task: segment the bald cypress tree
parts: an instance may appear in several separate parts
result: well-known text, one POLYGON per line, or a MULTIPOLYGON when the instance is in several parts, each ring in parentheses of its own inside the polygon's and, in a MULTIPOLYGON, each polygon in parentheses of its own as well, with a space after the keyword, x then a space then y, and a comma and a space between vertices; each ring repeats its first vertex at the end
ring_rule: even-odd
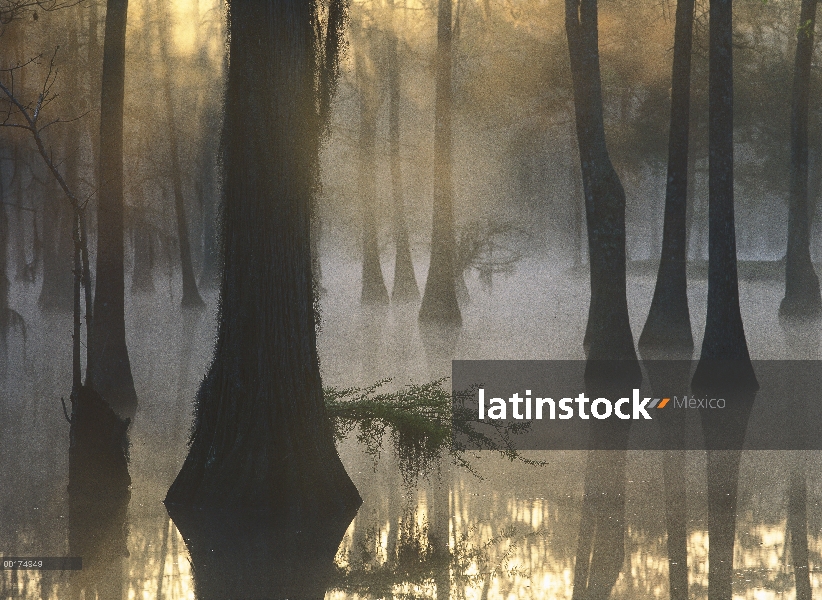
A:
POLYGON ((391 294, 392 301, 397 302, 415 301, 419 299, 419 292, 411 255, 405 212, 400 151, 400 103, 401 95, 400 64, 396 17, 396 8, 394 0, 388 0, 391 21, 387 38, 388 85, 389 105, 389 137, 391 182, 393 202, 393 232, 396 251, 393 288, 391 294))
POLYGON ((625 211, 626 199, 624 189, 610 159, 605 138, 601 80, 598 45, 598 13, 596 0, 566 0, 566 22, 574 97, 575 119, 585 199, 590 262, 591 299, 584 343, 588 350, 588 360, 624 360, 632 363, 630 377, 641 377, 628 316, 626 289, 625 211))
POLYGON ((455 277, 456 267, 453 203, 451 105, 452 91, 452 0, 438 0, 437 43, 435 67, 436 71, 434 146, 433 218, 430 263, 419 315, 420 322, 461 324, 461 315, 457 298, 455 277))
MULTIPOLYGON (((222 151, 223 184, 222 229, 223 260, 217 341, 213 361, 197 396, 194 428, 189 453, 165 500, 173 516, 199 509, 269 515, 293 525, 316 525, 346 515, 349 522, 361 501, 339 458, 325 411, 316 342, 310 232, 312 197, 315 193, 322 122, 318 110, 317 68, 334 73, 333 61, 319 60, 317 4, 309 0, 232 0, 228 6, 229 52, 222 151)), ((335 10, 339 20, 328 25, 329 32, 341 28, 344 11, 335 10)))
POLYGON ((797 38, 792 96, 789 204, 788 227, 788 243, 786 257, 785 295, 780 306, 780 313, 786 315, 822 315, 822 296, 820 292, 819 281, 810 258, 810 236, 811 220, 808 202, 808 176, 809 170, 808 147, 808 118, 815 21, 818 0, 802 0, 797 38))
POLYGON ((88 383, 122 416, 131 416, 136 412, 137 400, 125 337, 124 278, 124 182, 123 159, 123 119, 125 76, 125 43, 128 0, 108 0, 106 12, 101 97, 99 192, 98 198, 97 225, 98 235, 93 329, 89 342, 88 383))
POLYGON ((689 162, 690 84, 692 37, 694 13, 694 0, 677 0, 674 48, 667 175, 662 252, 654 295, 646 322, 639 340, 640 347, 660 347, 693 350, 693 343, 687 294, 687 207, 689 162))

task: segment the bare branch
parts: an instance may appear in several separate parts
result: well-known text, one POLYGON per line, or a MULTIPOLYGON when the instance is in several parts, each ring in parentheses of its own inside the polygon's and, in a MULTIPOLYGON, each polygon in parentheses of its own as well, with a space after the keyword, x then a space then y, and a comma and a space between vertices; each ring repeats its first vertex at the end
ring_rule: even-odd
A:
POLYGON ((27 17, 32 17, 35 21, 38 17, 38 10, 45 12, 50 12, 82 4, 83 0, 0 0, 0 25, 6 25, 16 20, 20 20, 27 17))

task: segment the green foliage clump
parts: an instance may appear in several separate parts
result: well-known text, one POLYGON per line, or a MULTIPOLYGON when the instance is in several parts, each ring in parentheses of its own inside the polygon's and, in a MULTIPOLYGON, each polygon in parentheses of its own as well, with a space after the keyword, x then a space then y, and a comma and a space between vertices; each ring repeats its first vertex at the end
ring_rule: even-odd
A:
POLYGON ((389 434, 399 461, 401 474, 406 483, 410 484, 420 475, 427 476, 447 453, 455 463, 481 478, 466 457, 469 447, 498 452, 510 460, 518 460, 527 464, 540 465, 545 463, 524 458, 515 447, 512 436, 527 430, 531 423, 481 423, 485 427, 493 428, 493 437, 477 429, 477 415, 458 400, 469 397, 476 391, 456 392, 457 403, 453 401, 451 391, 444 386, 445 378, 422 384, 409 384, 393 392, 379 392, 391 379, 385 379, 365 388, 326 388, 324 393, 327 411, 333 425, 335 437, 339 442, 356 429, 357 439, 374 459, 378 459, 383 449, 383 440, 389 434))

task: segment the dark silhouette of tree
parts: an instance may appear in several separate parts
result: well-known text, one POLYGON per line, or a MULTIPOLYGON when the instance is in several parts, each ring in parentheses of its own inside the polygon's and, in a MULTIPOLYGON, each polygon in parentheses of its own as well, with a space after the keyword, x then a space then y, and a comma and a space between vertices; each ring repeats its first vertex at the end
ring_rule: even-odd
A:
POLYGON ((673 64, 667 178, 662 252, 654 295, 646 322, 639 340, 639 346, 656 346, 693 348, 693 342, 687 296, 687 246, 686 207, 688 191, 690 91, 691 53, 694 10, 694 0, 677 0, 673 64))
POLYGON ((8 216, 6 211, 5 188, 2 167, 0 167, 0 341, 5 347, 9 329, 15 325, 20 327, 21 331, 25 332, 25 324, 22 316, 9 306, 9 295, 10 283, 7 271, 7 255, 10 238, 10 232, 8 216))
MULTIPOLYGON (((307 0, 270 0, 259 2, 230 1, 228 8, 229 50, 222 157, 224 199, 221 219, 224 268, 222 272, 218 334, 213 361, 197 396, 194 428, 189 453, 165 500, 175 522, 215 511, 258 519, 261 515, 289 530, 309 532, 340 519, 350 521, 361 501, 338 456, 325 409, 316 342, 310 230, 312 195, 315 191, 322 126, 317 109, 316 69, 333 68, 317 59, 317 5, 307 0)), ((329 23, 327 30, 339 31, 345 11, 338 11, 341 20, 329 23)))
POLYGON ((601 79, 599 63, 597 8, 596 0, 566 0, 566 25, 573 87, 577 135, 585 198, 590 264, 591 298, 584 342, 589 361, 606 360, 627 360, 633 362, 631 377, 641 377, 628 316, 626 291, 625 216, 625 192, 611 162, 606 145, 604 128, 601 79))
POLYGON ((788 242, 786 256, 785 295, 780 305, 780 313, 787 315, 822 315, 822 298, 820 294, 819 281, 810 258, 810 235, 811 221, 808 203, 808 119, 815 20, 818 0, 803 0, 801 6, 796 49, 791 109, 790 176, 788 226, 788 242))
POLYGON ((206 306, 199 293, 193 267, 188 226, 185 210, 185 200, 183 192, 182 169, 180 162, 180 153, 175 115, 176 113, 173 101, 172 84, 172 62, 169 56, 168 47, 170 40, 168 29, 168 14, 164 0, 159 3, 158 20, 160 46, 160 56, 164 69, 162 82, 164 109, 169 145, 170 170, 172 185, 182 277, 182 307, 201 308, 206 306))
MULTIPOLYGON (((54 181, 50 180, 46 187, 47 191, 43 203, 43 244, 42 263, 43 283, 38 301, 41 309, 53 311, 70 311, 72 307, 72 235, 74 215, 69 205, 60 198, 62 194, 54 181)), ((72 187, 76 190, 77 156, 74 149, 66 148, 66 178, 72 187)))
POLYGON ((276 598, 292 598, 296 600, 316 600, 325 596, 326 589, 336 571, 334 558, 351 520, 338 517, 333 521, 323 520, 322 524, 307 522, 304 530, 298 531, 272 523, 256 514, 252 520, 236 516, 203 522, 194 519, 174 516, 175 523, 186 542, 191 558, 194 583, 198 600, 223 600, 227 598, 241 598, 251 600, 266 600, 276 598))
POLYGON ((418 320, 425 322, 460 324, 462 320, 456 292, 455 241, 453 207, 451 112, 452 38, 452 0, 439 0, 437 26, 435 113, 434 140, 433 223, 432 230, 430 262, 418 320))
POLYGON ((148 219, 144 196, 141 195, 137 205, 133 207, 129 214, 131 226, 133 254, 132 291, 136 292, 149 293, 154 291, 153 271, 154 267, 154 231, 148 219))
POLYGON ((123 561, 128 554, 127 545, 128 532, 127 519, 131 480, 128 470, 128 420, 121 420, 98 394, 88 387, 82 387, 72 398, 72 415, 70 421, 68 504, 69 510, 69 548, 71 556, 82 556, 82 569, 71 573, 71 597, 80 599, 83 589, 87 597, 112 598, 121 598, 123 590, 123 561))
POLYGON ((691 384, 698 389, 724 388, 732 381, 737 391, 759 389, 751 364, 740 311, 734 218, 733 151, 733 121, 732 0, 711 0, 710 8, 709 131, 709 255, 708 300, 705 331, 699 362, 691 384))
POLYGON ((699 409, 707 448, 708 526, 711 541, 709 549, 709 600, 731 597, 732 591, 738 472, 742 445, 758 384, 750 359, 739 306, 734 214, 732 0, 710 0, 709 51, 709 259, 707 316, 701 354, 691 385, 695 395, 726 398, 726 410, 699 409))
POLYGON ((94 324, 89 342, 89 357, 87 381, 121 416, 132 416, 136 412, 137 402, 125 336, 124 293, 124 199, 123 176, 123 112, 125 69, 125 42, 128 0, 108 0, 107 4, 103 54, 103 68, 101 96, 99 191, 97 215, 97 255, 94 306, 94 324))
MULTIPOLYGON (((673 389, 687 389, 690 372, 693 341, 687 295, 688 204, 693 165, 689 158, 690 100, 690 85, 694 11, 694 0, 678 0, 675 25, 665 207, 662 252, 655 290, 649 313, 638 344, 654 389, 661 394, 673 384, 673 389), (659 361, 653 358, 669 359, 659 361)), ((687 539, 687 515, 685 505, 685 454, 677 447, 684 424, 681 411, 659 416, 663 436, 672 442, 672 449, 665 452, 663 459, 670 600, 688 600, 687 539)))
POLYGON ((400 62, 398 50, 398 42, 396 16, 396 8, 394 0, 389 0, 390 21, 387 37, 389 116, 390 169, 393 203, 393 230, 396 252, 395 259, 394 280, 391 298, 393 302, 406 302, 418 300, 420 296, 411 256, 408 232, 406 224, 400 151, 400 103, 401 95, 400 62))
MULTIPOLYGON (((587 353, 585 375, 586 389, 591 396, 624 397, 626 389, 639 386, 642 378, 628 318, 626 288, 625 219, 625 192, 611 162, 605 140, 598 40, 598 10, 596 0, 565 0, 565 16, 573 89, 577 137, 585 198, 589 248, 591 299, 584 343, 587 353)), ((590 436, 591 444, 587 459, 582 512, 574 574, 574 599, 608 597, 623 565, 625 523, 624 514, 626 449, 630 424, 608 420, 591 426, 590 436)))
MULTIPOLYGON (((363 257, 361 303, 365 305, 385 305, 390 302, 380 263, 376 208, 377 193, 376 180, 376 140, 378 101, 379 94, 375 88, 376 78, 372 72, 367 74, 362 53, 356 56, 356 74, 360 93, 359 112, 360 119, 358 152, 359 170, 359 191, 361 195, 361 205, 363 225, 363 257)), ((375 33, 364 25, 363 38, 368 41, 375 33)))

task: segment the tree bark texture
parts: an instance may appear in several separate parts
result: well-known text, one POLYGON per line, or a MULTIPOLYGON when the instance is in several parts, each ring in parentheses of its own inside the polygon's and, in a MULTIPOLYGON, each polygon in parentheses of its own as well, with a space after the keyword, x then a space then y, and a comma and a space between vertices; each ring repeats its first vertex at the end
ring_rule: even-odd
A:
POLYGON ((225 96, 225 119, 223 141, 224 197, 220 222, 224 251, 217 341, 213 361, 197 396, 194 427, 189 453, 165 500, 171 511, 198 509, 272 515, 283 525, 318 524, 345 515, 350 521, 361 501, 338 456, 326 415, 317 353, 310 243, 310 212, 318 165, 321 126, 316 107, 315 3, 304 0, 270 0, 255 2, 232 1, 229 5, 230 58, 225 96))

